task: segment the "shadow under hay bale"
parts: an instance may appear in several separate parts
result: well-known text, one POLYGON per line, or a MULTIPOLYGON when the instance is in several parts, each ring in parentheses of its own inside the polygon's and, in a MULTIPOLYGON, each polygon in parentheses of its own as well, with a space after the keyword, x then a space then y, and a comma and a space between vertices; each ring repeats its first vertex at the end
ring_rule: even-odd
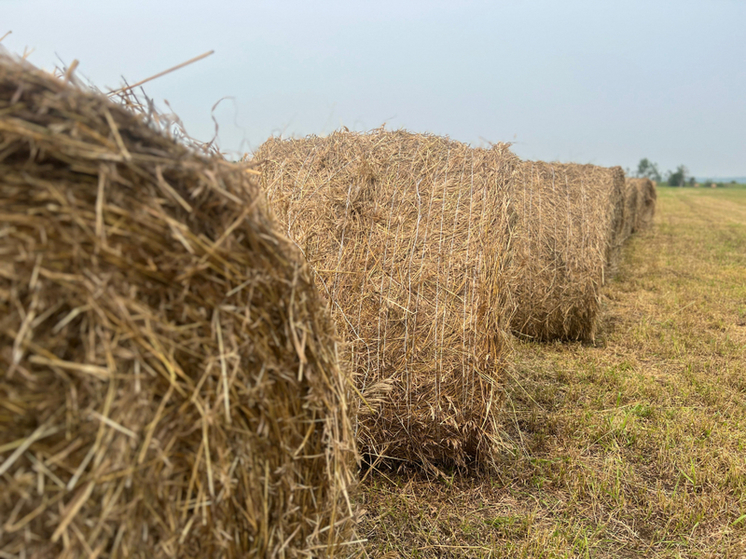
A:
POLYGON ((635 194, 635 217, 632 232, 637 232, 645 229, 652 224, 655 212, 657 197, 657 192, 654 182, 646 178, 631 178, 627 180, 627 191, 632 190, 635 194))
POLYGON ((623 215, 624 176, 621 168, 605 168, 589 165, 550 163, 526 161, 521 163, 514 172, 511 193, 518 217, 514 231, 512 287, 513 314, 510 327, 519 335, 538 340, 590 340, 594 337, 599 309, 600 288, 616 266, 624 226, 623 215))
POLYGON ((84 92, 5 55, 0 62, 0 404, 0 549, 7 557, 272 557, 321 556, 345 541, 350 528, 351 506, 347 495, 354 444, 346 408, 346 381, 338 366, 333 328, 298 250, 274 229, 261 194, 248 169, 217 158, 201 158, 102 96, 84 92))
POLYGON ((505 192, 515 158, 504 144, 480 150, 441 137, 377 130, 367 134, 337 132, 329 136, 284 141, 270 138, 253 157, 263 164, 265 192, 274 210, 317 273, 317 280, 347 341, 346 358, 350 361, 362 397, 357 425, 358 445, 364 454, 396 464, 403 460, 439 466, 489 462, 494 455, 498 385, 505 362, 508 297, 509 200, 505 192))

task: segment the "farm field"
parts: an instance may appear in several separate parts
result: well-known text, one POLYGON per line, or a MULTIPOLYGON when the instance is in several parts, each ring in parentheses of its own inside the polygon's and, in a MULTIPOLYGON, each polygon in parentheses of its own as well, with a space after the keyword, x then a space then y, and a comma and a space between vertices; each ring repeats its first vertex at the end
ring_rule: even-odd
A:
POLYGON ((449 472, 437 479, 410 472, 370 472, 362 483, 359 499, 362 511, 357 536, 367 539, 364 552, 371 557, 746 557, 746 188, 684 189, 660 187, 654 228, 633 236, 625 247, 619 273, 605 289, 602 324, 595 344, 515 342, 514 366, 505 385, 504 450, 498 474, 478 477, 449 472))

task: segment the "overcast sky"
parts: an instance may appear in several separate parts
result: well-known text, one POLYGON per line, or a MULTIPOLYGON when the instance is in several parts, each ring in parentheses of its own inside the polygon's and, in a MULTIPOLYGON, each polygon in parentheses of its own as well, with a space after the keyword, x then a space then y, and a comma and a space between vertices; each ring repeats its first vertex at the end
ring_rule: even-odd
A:
POLYGON ((214 113, 220 125, 219 144, 225 151, 240 152, 255 150, 269 135, 325 134, 343 125, 360 131, 382 126, 446 135, 475 145, 500 141, 514 142, 514 152, 525 158, 635 167, 643 156, 658 162, 662 171, 683 163, 697 176, 746 176, 746 0, 646 0, 376 1, 222 1, 0 0, 0 35, 13 31, 1 44, 15 53, 34 48, 29 60, 45 69, 78 58, 81 73, 101 88, 120 86, 122 76, 132 83, 214 48, 215 55, 146 85, 146 91, 162 109, 166 98, 194 137, 205 140, 212 136, 211 107, 226 96, 214 113))

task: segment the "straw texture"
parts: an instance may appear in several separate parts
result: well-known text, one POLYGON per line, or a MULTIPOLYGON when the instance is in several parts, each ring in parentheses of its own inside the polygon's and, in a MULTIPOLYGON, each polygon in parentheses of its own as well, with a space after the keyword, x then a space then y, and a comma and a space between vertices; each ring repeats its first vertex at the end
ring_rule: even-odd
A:
POLYGON ((300 247, 315 270, 320 287, 347 342, 345 355, 356 375, 356 383, 362 396, 357 427, 359 448, 372 460, 415 461, 429 465, 487 463, 492 459, 497 429, 498 386, 506 358, 506 331, 508 326, 509 204, 506 190, 515 158, 505 145, 476 150, 443 137, 379 130, 368 133, 337 132, 329 136, 290 140, 269 139, 254 156, 263 165, 266 194, 290 238, 300 247))
POLYGON ((626 189, 630 198, 634 200, 634 218, 632 226, 632 233, 646 229, 652 225, 655 212, 657 197, 657 192, 654 182, 646 178, 631 178, 626 180, 626 189))
POLYGON ((525 161, 514 170, 510 192, 518 218, 515 225, 511 280, 514 310, 510 326, 518 335, 538 340, 589 340, 594 337, 599 309, 600 289, 606 279, 614 273, 625 234, 624 201, 624 173, 619 167, 609 169, 591 165, 566 164, 525 161))
POLYGON ((0 548, 4 557, 286 557, 327 555, 348 536, 351 512, 348 494, 354 443, 346 410, 346 381, 336 361, 334 333, 308 271, 294 246, 275 230, 251 170, 214 157, 202 158, 102 96, 88 93, 4 55, 0 61, 0 462, 0 548))

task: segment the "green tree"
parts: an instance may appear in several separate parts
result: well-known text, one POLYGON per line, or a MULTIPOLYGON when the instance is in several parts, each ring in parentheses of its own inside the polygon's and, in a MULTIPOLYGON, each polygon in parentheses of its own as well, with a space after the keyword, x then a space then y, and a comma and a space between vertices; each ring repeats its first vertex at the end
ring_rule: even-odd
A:
POLYGON ((646 158, 642 158, 639 163, 636 174, 637 177, 644 178, 648 178, 655 181, 661 181, 661 176, 657 164, 652 162, 646 158))
POLYGON ((668 181, 667 181, 670 186, 685 186, 689 173, 688 169, 682 164, 678 166, 675 172, 669 171, 668 176, 668 181))

